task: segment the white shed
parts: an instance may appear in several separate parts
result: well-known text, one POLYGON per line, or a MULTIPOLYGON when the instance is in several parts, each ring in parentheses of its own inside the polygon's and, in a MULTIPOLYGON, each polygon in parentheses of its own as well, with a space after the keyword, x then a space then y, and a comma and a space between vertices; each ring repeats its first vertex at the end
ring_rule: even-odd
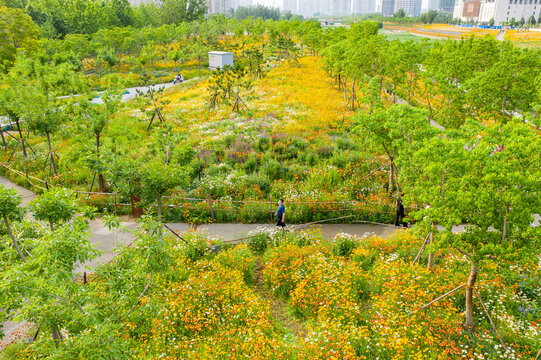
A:
POLYGON ((226 65, 233 66, 234 61, 233 58, 233 53, 227 52, 217 51, 213 51, 208 53, 209 55, 209 66, 210 70, 214 70, 219 67, 221 69, 223 69, 226 65))

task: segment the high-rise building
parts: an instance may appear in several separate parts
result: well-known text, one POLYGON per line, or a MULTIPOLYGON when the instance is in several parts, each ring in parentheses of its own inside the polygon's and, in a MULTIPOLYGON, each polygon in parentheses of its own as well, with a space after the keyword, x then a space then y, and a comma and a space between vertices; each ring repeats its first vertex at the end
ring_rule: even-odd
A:
POLYGON ((352 0, 352 6, 351 13, 354 14, 370 14, 375 12, 376 10, 376 2, 373 0, 352 0))
POLYGON ((512 20, 519 21, 523 18, 527 21, 532 15, 536 20, 541 14, 541 7, 536 7, 541 4, 541 0, 457 0, 454 9, 453 17, 465 21, 473 21, 482 24, 488 24, 493 18, 496 25, 512 20))
POLYGON ((400 10, 398 9, 403 9, 408 17, 416 17, 420 16, 422 0, 396 0, 395 7, 395 11, 400 10))
MULTIPOLYGON (((439 11, 439 7, 438 2, 441 0, 429 0, 428 2, 428 6, 427 10, 432 10, 439 11)), ((453 1, 455 0, 451 0, 453 1)))
POLYGON ((283 10, 286 11, 290 11, 295 14, 299 13, 298 8, 298 1, 296 0, 283 0, 283 10))
POLYGON ((229 12, 231 9, 236 10, 240 6, 249 6, 253 5, 252 0, 208 0, 208 10, 209 14, 222 13, 229 12))
POLYGON ((445 12, 450 13, 452 14, 454 10, 456 0, 439 0, 438 3, 438 9, 436 9, 440 12, 445 12))
POLYGON ((394 14, 395 10, 395 0, 382 0, 381 7, 381 11, 383 16, 391 16, 394 14))
POLYGON ((346 16, 350 15, 351 11, 351 0, 332 0, 328 2, 330 2, 329 15, 336 16, 346 16))

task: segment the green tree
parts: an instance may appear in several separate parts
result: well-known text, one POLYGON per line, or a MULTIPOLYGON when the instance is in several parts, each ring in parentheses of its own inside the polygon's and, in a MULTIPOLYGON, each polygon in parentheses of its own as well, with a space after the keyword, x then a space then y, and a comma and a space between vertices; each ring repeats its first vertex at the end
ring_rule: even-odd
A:
POLYGON ((63 338, 60 331, 77 317, 76 313, 88 314, 81 304, 84 296, 84 289, 82 284, 76 282, 73 272, 76 264, 85 262, 94 258, 98 252, 88 240, 88 224, 80 218, 73 222, 60 227, 53 232, 48 232, 35 239, 34 256, 29 257, 27 262, 13 265, 1 274, 1 282, 0 302, 8 320, 26 320, 44 328, 50 328, 55 345, 59 347, 63 338))
POLYGON ((405 10, 401 8, 402 9, 398 9, 393 15, 393 17, 401 19, 402 18, 406 17, 406 15, 405 10))
MULTIPOLYGON (((479 266, 486 261, 505 259, 528 262, 538 255, 532 249, 538 249, 541 237, 533 235, 530 226, 534 214, 541 205, 539 190, 540 168, 528 160, 541 150, 541 144, 534 128, 527 124, 513 120, 502 126, 469 123, 458 131, 446 131, 445 136, 433 137, 413 153, 409 159, 402 164, 402 180, 408 185, 406 198, 413 203, 430 205, 419 209, 413 216, 418 220, 442 225, 445 229, 431 246, 443 249, 454 248, 467 255, 472 265, 469 287, 473 287, 479 266), (465 233, 452 233, 452 225, 468 224, 465 233)), ((471 288, 468 288, 466 303, 466 327, 470 329, 473 324, 472 297, 471 288)))
POLYGON ((33 52, 38 46, 39 29, 29 16, 20 9, 12 9, 0 5, 0 71, 6 71, 15 60, 18 49, 29 53, 33 52))
POLYGON ((430 125, 426 111, 403 104, 396 104, 386 109, 382 107, 377 109, 371 113, 358 113, 356 120, 356 127, 355 131, 367 135, 367 138, 375 149, 383 150, 388 159, 390 168, 389 175, 389 192, 393 192, 393 184, 395 184, 400 192, 396 163, 401 156, 407 158, 415 148, 419 147, 423 141, 437 135, 437 130, 430 125))
POLYGON ((72 90, 72 80, 75 75, 71 63, 63 63, 59 65, 52 63, 48 63, 42 64, 38 62, 33 62, 32 66, 34 73, 34 80, 27 77, 24 92, 19 94, 23 115, 29 122, 29 129, 37 131, 40 134, 46 136, 48 148, 48 156, 50 167, 49 175, 57 175, 57 169, 55 158, 57 155, 52 146, 52 136, 57 132, 66 116, 63 106, 65 102, 60 96, 67 94, 72 90))
POLYGON ((49 222, 48 223, 52 232, 55 226, 66 222, 72 219, 77 210, 77 202, 73 193, 67 189, 52 189, 47 191, 30 203, 30 209, 37 220, 49 222))
POLYGON ((3 219, 6 230, 12 241, 12 243, 22 261, 27 262, 26 258, 20 248, 17 239, 14 234, 10 225, 11 221, 20 221, 23 215, 23 209, 19 207, 23 198, 18 194, 16 189, 7 189, 4 185, 0 185, 0 215, 3 219))
POLYGON ((160 162, 155 161, 155 162, 150 163, 142 173, 141 180, 143 200, 151 204, 157 202, 158 221, 161 223, 162 219, 162 197, 176 186, 183 186, 187 185, 189 177, 183 168, 177 168, 165 165, 160 162))
POLYGON ((88 92, 78 98, 78 105, 75 110, 82 124, 91 132, 95 139, 95 156, 91 162, 91 167, 94 173, 94 177, 92 181, 91 190, 93 186, 95 177, 98 176, 98 183, 100 192, 105 192, 105 180, 103 174, 105 167, 101 160, 100 147, 100 142, 103 132, 113 115, 118 109, 122 97, 123 89, 116 84, 111 84, 109 88, 104 91, 98 101, 94 92, 88 92))
POLYGON ((209 48, 201 41, 197 41, 192 48, 192 52, 191 53, 192 57, 196 59, 198 62, 198 75, 200 78, 201 74, 201 67, 204 60, 208 58, 208 56, 209 48))
POLYGON ((160 7, 160 14, 162 22, 166 24, 177 24, 186 21, 192 21, 200 18, 207 12, 207 3, 203 0, 162 0, 160 7))

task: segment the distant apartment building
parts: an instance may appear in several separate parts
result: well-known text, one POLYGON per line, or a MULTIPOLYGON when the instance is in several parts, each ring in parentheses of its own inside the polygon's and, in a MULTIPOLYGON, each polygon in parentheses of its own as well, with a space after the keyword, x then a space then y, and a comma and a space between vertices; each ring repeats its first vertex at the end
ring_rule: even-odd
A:
POLYGON ((416 17, 420 16, 421 10, 422 0, 396 0, 395 4, 395 8, 394 12, 395 12, 400 9, 403 9, 408 17, 416 17))
POLYGON ((299 1, 291 0, 284 0, 283 5, 283 9, 298 13, 306 17, 323 16, 333 16, 338 17, 351 15, 353 6, 352 1, 363 2, 368 1, 374 3, 374 0, 297 0, 299 1))
POLYGON ((208 0, 208 10, 209 14, 223 13, 227 12, 231 10, 235 10, 241 6, 249 6, 253 5, 252 0, 208 0))
POLYGON ((352 0, 352 4, 351 13, 354 14, 371 14, 376 12, 376 2, 373 0, 352 0))
POLYGON ((283 10, 286 11, 290 11, 295 14, 299 13, 298 8, 298 1, 296 0, 283 0, 283 10))
POLYGON ((395 10, 395 5, 396 1, 394 0, 382 0, 381 7, 381 11, 383 16, 391 16, 394 14, 395 10))
POLYGON ((330 4, 329 15, 336 16, 347 16, 351 14, 351 0, 330 0, 329 2, 330 4))
POLYGON ((438 0, 438 9, 436 9, 440 12, 444 12, 452 14, 454 11, 456 0, 438 0))
POLYGON ((533 15, 537 21, 541 13, 541 0, 457 0, 452 17, 467 21, 472 21, 481 24, 488 24, 492 18, 497 26, 512 19, 519 21, 523 18, 526 22, 533 15))

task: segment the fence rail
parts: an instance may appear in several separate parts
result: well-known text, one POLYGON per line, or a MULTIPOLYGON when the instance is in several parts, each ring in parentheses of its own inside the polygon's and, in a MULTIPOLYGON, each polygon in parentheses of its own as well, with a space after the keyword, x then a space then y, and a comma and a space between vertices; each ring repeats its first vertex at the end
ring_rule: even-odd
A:
MULTIPOLYGON (((214 221, 217 213, 246 211, 268 216, 271 221, 275 212, 273 198, 257 200, 242 200, 202 198, 167 196, 163 195, 161 209, 176 209, 208 212, 208 216, 214 221)), ((395 203, 390 203, 365 200, 321 201, 298 201, 292 200, 287 202, 289 215, 334 213, 349 214, 353 212, 361 212, 391 215, 395 214, 395 203)), ((116 214, 123 207, 132 207, 133 203, 118 202, 119 199, 124 200, 121 194, 110 192, 105 193, 84 191, 74 191, 75 195, 99 207, 112 207, 116 214), (103 202, 96 199, 101 197, 112 198, 103 202)), ((25 178, 31 185, 44 191, 48 190, 52 185, 46 181, 29 175, 0 163, 5 169, 25 178), (30 180, 38 182, 44 186, 37 185, 30 180)), ((410 205, 404 207, 411 210, 419 209, 419 206, 410 205)), ((158 203, 146 205, 149 208, 158 208, 158 203)))

